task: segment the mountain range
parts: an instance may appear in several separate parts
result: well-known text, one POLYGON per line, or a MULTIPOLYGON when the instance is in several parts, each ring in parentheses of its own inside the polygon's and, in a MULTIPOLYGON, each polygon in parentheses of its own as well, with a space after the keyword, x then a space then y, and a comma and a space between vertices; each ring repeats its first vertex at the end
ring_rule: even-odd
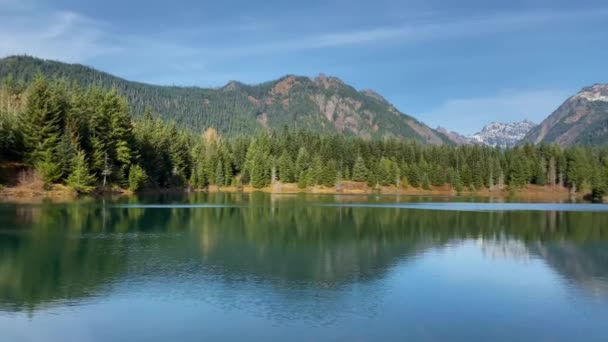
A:
POLYGON ((222 134, 251 134, 259 131, 278 130, 287 127, 326 133, 336 133, 367 138, 404 138, 435 145, 450 144, 480 144, 492 146, 510 147, 522 142, 537 143, 554 143, 564 146, 576 144, 606 144, 608 140, 608 84, 597 84, 584 88, 580 92, 566 100, 559 108, 537 126, 528 121, 508 123, 491 123, 474 135, 467 137, 440 127, 433 129, 409 115, 401 112, 383 97, 372 90, 357 90, 337 78, 321 74, 315 78, 291 75, 256 85, 248 85, 233 80, 221 88, 162 86, 130 81, 80 64, 71 64, 25 56, 12 56, 0 59, 0 79, 10 77, 18 81, 29 82, 39 73, 52 78, 63 78, 83 86, 95 85, 106 88, 114 88, 127 99, 135 116, 142 116, 147 109, 167 120, 176 122, 179 126, 199 133, 212 126, 222 134))
POLYGON ((583 88, 580 92, 568 99, 538 126, 534 128, 524 137, 523 141, 536 144, 541 143, 554 143, 564 146, 576 144, 595 145, 604 144, 608 143, 608 84, 596 84, 592 86, 583 88))
POLYGON ((511 122, 505 123, 493 122, 483 127, 482 130, 470 136, 465 136, 438 126, 437 130, 449 138, 456 145, 471 144, 484 145, 494 147, 501 147, 503 148, 516 146, 535 125, 532 121, 525 120, 518 122, 511 122))
POLYGON ((516 145, 525 137, 528 132, 536 126, 533 122, 526 120, 525 121, 504 123, 493 122, 485 126, 481 131, 476 133, 470 137, 470 141, 494 147, 512 147, 516 145))
POLYGON ((140 116, 149 108, 163 118, 174 121, 180 126, 200 133, 209 127, 213 127, 223 134, 249 134, 265 130, 279 130, 286 126, 297 129, 357 136, 368 138, 386 138, 391 137, 412 139, 424 143, 440 145, 450 142, 448 138, 412 117, 401 112, 380 95, 370 90, 359 91, 334 77, 329 77, 322 74, 315 78, 289 75, 276 80, 256 85, 247 85, 233 80, 221 88, 159 86, 129 81, 82 65, 70 64, 24 56, 11 56, 0 60, 0 78, 9 77, 27 82, 33 79, 38 72, 48 77, 55 77, 77 82, 81 86, 98 85, 105 88, 113 87, 128 100, 135 116, 140 116))

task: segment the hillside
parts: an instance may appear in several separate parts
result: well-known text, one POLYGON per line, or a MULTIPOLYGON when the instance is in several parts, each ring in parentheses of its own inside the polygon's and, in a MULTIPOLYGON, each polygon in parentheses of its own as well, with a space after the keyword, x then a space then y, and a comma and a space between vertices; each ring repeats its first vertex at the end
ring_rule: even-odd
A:
POLYGON ((456 132, 452 131, 440 126, 438 126, 435 130, 447 137, 453 144, 458 145, 468 145, 472 144, 471 139, 468 137, 456 132))
POLYGON ((536 144, 541 143, 556 143, 562 146, 567 146, 575 144, 598 145, 602 145, 608 143, 608 84, 597 84, 592 86, 584 88, 578 93, 568 99, 555 111, 539 125, 531 130, 522 141, 529 142, 536 144))
POLYGON ((257 85, 247 85, 233 81, 220 88, 211 88, 160 86, 128 81, 83 65, 69 64, 23 56, 12 56, 0 60, 0 78, 11 76, 17 80, 30 81, 38 71, 49 77, 57 77, 76 82, 82 86, 99 85, 105 88, 113 87, 128 100, 134 116, 141 116, 148 107, 165 119, 175 121, 179 126, 201 132, 208 127, 214 127, 222 134, 247 134, 270 129, 279 130, 285 126, 319 132, 331 133, 335 132, 367 138, 384 138, 388 137, 407 138, 430 144, 450 143, 445 136, 411 117, 400 112, 381 96, 372 91, 358 91, 336 78, 321 75, 313 79, 307 77, 291 76, 257 85))

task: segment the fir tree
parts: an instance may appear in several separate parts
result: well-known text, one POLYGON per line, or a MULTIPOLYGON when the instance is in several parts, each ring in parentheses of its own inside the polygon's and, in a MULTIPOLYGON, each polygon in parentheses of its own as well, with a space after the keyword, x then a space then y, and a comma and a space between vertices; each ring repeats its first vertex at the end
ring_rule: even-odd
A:
POLYGON ((224 170, 223 165, 221 160, 218 160, 218 161, 215 174, 216 178, 215 180, 215 184, 219 186, 223 186, 225 181, 224 174, 224 170))
POLYGON ((139 165, 135 164, 130 167, 128 177, 129 190, 136 192, 142 189, 145 184, 147 180, 147 176, 145 170, 139 165))
POLYGON ((425 172, 422 177, 422 188, 425 190, 431 190, 431 186, 429 178, 427 174, 425 172))
POLYGON ((362 157, 358 156, 355 162, 353 169, 352 176, 352 180, 355 181, 359 182, 363 182, 367 180, 368 171, 364 161, 362 157))
POLYGON ((44 183, 47 188, 53 183, 57 182, 62 176, 62 168, 61 163, 57 161, 58 158, 54 155, 53 151, 47 149, 42 151, 38 152, 34 166, 37 171, 41 176, 44 183))
POLYGON ((94 184, 95 180, 95 176, 90 173, 86 158, 84 151, 80 150, 76 152, 72 165, 72 170, 67 179, 65 183, 79 193, 87 194, 94 190, 93 182, 94 184))
POLYGON ((308 186, 308 175, 307 171, 302 171, 299 176, 298 179, 297 184, 298 188, 302 189, 306 189, 308 186))
POLYGON ((286 183, 290 183, 294 182, 294 169, 292 161, 288 154, 286 150, 284 150, 278 160, 278 168, 279 178, 282 182, 286 183))

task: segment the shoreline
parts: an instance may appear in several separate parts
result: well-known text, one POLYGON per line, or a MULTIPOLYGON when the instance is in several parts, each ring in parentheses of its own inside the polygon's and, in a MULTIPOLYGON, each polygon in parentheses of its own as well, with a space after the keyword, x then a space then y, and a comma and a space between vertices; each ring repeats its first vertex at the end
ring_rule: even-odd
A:
MULTIPOLYGON (((94 198, 101 198, 109 196, 121 196, 172 194, 205 193, 245 193, 262 192, 272 194, 284 194, 351 195, 393 195, 416 196, 448 196, 452 197, 465 196, 508 198, 516 198, 525 201, 551 201, 584 200, 585 196, 581 192, 572 196, 567 188, 559 187, 529 185, 521 189, 514 190, 504 189, 485 189, 474 191, 468 190, 458 193, 449 186, 434 187, 430 190, 410 187, 382 186, 373 188, 364 183, 346 181, 341 183, 341 187, 333 187, 313 186, 302 190, 294 183, 283 184, 279 182, 271 186, 263 188, 254 188, 250 186, 237 187, 233 186, 210 186, 205 189, 171 188, 167 189, 146 189, 136 194, 128 190, 115 188, 108 191, 97 191, 89 195, 79 195, 74 190, 62 185, 54 185, 51 190, 35 189, 24 187, 5 187, 0 189, 0 202, 11 203, 36 203, 48 201, 61 203, 73 201, 79 198, 87 197, 94 198)), ((608 198, 604 197, 604 203, 608 202, 608 198)))

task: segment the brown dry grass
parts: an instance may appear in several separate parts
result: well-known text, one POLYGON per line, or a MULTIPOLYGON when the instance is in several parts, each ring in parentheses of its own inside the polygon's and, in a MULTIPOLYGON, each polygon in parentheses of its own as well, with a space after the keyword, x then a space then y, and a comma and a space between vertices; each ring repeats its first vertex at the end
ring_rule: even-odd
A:
POLYGON ((32 168, 26 168, 18 172, 14 186, 6 187, 0 190, 0 198, 5 201, 16 202, 38 202, 49 199, 57 201, 65 201, 72 200, 77 197, 77 193, 72 189, 63 185, 57 184, 52 185, 50 188, 46 189, 41 176, 32 168))
MULTIPOLYGON (((294 183, 284 183, 278 182, 271 186, 260 189, 249 186, 237 187, 231 186, 225 187, 211 186, 207 189, 195 189, 195 191, 238 193, 242 192, 247 193, 258 191, 275 194, 294 194, 299 193, 322 194, 346 194, 361 195, 376 194, 450 196, 459 195, 449 185, 434 187, 430 190, 408 187, 384 186, 375 189, 362 182, 343 181, 340 188, 333 187, 313 186, 302 190, 294 183)), ((55 184, 49 190, 44 190, 44 184, 40 176, 30 167, 19 172, 13 185, 0 189, 0 200, 15 202, 36 202, 45 200, 60 201, 69 201, 77 197, 77 193, 66 186, 55 184)), ((509 191, 505 189, 484 189, 477 191, 462 191, 460 195, 469 196, 494 197, 508 197, 513 196, 526 201, 547 201, 566 200, 571 198, 568 188, 530 185, 516 191, 509 191)), ((113 189, 109 191, 97 193, 93 195, 104 195, 108 193, 124 195, 128 195, 132 193, 122 189, 113 189)), ((161 192, 164 190, 150 190, 149 192, 161 192)), ((172 192, 185 190, 171 189, 172 192)), ((576 198, 583 198, 578 193, 576 198)), ((608 198, 604 198, 604 202, 608 202, 608 198)))
MULTIPOLYGON (((424 195, 453 196, 458 195, 458 193, 448 185, 433 187, 429 190, 425 190, 420 188, 388 186, 382 186, 376 189, 371 188, 364 182, 343 181, 340 191, 335 187, 312 186, 305 189, 301 189, 294 183, 282 183, 278 182, 271 186, 259 189, 248 186, 242 187, 242 190, 235 187, 224 187, 210 186, 207 191, 212 192, 243 192, 248 193, 257 191, 278 194, 308 193, 315 194, 372 194, 376 193, 402 195, 424 195)), ((522 199, 534 201, 544 201, 565 200, 570 198, 570 194, 567 188, 531 185, 527 187, 513 191, 506 189, 484 189, 476 191, 463 191, 459 193, 466 196, 472 195, 484 197, 505 197, 515 196, 522 199)))

